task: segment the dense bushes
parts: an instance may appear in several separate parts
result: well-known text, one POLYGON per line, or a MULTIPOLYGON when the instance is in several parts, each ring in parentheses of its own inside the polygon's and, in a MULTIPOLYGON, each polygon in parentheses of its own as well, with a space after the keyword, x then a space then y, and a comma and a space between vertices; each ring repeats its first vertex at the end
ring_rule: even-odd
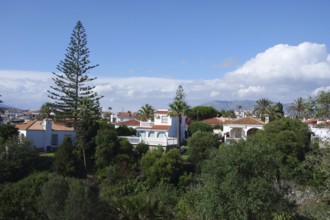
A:
POLYGON ((329 188, 330 184, 329 149, 310 148, 309 133, 307 126, 298 120, 281 119, 265 125, 264 130, 244 140, 221 146, 217 137, 210 132, 197 131, 188 139, 188 155, 181 155, 178 149, 172 149, 167 152, 161 147, 151 150, 143 143, 134 148, 126 139, 119 139, 113 126, 102 123, 95 138, 96 151, 93 158, 95 162, 94 169, 85 176, 78 174, 83 167, 81 150, 68 140, 63 145, 55 154, 54 167, 47 172, 39 172, 41 164, 38 155, 24 143, 16 142, 8 142, 5 146, 1 145, 0 157, 2 181, 8 182, 0 184, 0 219, 205 219, 292 219, 296 218, 313 219, 329 219, 329 188), (302 195, 303 199, 298 197, 294 195, 302 195))

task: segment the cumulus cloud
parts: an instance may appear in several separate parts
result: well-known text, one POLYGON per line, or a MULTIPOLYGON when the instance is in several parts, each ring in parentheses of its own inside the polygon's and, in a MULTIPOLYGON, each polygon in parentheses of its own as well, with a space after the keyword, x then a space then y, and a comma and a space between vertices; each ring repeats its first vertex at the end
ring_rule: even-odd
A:
MULTIPOLYGON (((234 71, 227 73, 221 78, 210 80, 182 80, 166 77, 134 77, 122 78, 100 77, 93 82, 96 86, 95 90, 104 97, 101 101, 101 105, 105 108, 111 107, 115 111, 127 110, 136 111, 143 105, 148 103, 157 108, 167 108, 172 99, 179 84, 182 84, 187 94, 187 99, 190 105, 197 105, 213 100, 231 100, 246 99, 255 100, 261 98, 268 98, 274 101, 291 102, 298 97, 305 97, 315 94, 321 90, 330 88, 330 57, 325 45, 307 42, 294 46, 283 44, 276 45, 256 55, 234 71)), ((47 97, 47 91, 52 83, 52 74, 48 72, 8 71, 4 70, 0 72, 0 93, 5 104, 15 106, 27 108, 36 108, 41 106, 44 102, 49 100, 47 97)))

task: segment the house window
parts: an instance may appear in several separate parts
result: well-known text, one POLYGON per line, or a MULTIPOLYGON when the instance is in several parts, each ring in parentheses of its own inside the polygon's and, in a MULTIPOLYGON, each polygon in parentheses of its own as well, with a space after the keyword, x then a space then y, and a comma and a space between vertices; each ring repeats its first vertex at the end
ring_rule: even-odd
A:
POLYGON ((232 128, 231 136, 234 138, 242 138, 242 134, 243 130, 240 128, 234 128, 233 130, 232 128))
POLYGON ((146 137, 146 132, 142 131, 138 132, 138 137, 142 137, 142 138, 146 137))
POLYGON ((165 138, 166 136, 165 132, 159 132, 157 135, 158 138, 165 138))
POLYGON ((161 119, 161 123, 166 124, 168 123, 168 117, 166 116, 162 116, 161 119))
POLYGON ((52 134, 51 141, 51 145, 53 145, 57 146, 58 144, 58 134, 52 134))
POLYGON ((153 138, 155 137, 155 132, 151 131, 151 133, 150 131, 148 137, 153 138))

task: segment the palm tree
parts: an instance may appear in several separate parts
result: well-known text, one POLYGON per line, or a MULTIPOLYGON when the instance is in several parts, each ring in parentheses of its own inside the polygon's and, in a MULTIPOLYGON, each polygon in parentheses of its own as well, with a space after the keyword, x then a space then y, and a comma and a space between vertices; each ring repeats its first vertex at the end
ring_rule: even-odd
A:
POLYGON ((181 136, 181 132, 182 116, 184 116, 185 115, 189 108, 189 107, 185 100, 185 94, 182 85, 179 85, 179 86, 176 92, 176 95, 172 103, 169 104, 170 110, 170 116, 175 116, 178 118, 177 137, 177 145, 179 149, 180 147, 181 136))
POLYGON ((269 110, 270 110, 269 114, 270 114, 269 116, 273 119, 275 120, 278 119, 282 118, 284 116, 283 105, 281 102, 278 102, 274 104, 275 105, 270 106, 269 110))
POLYGON ((270 113, 270 109, 272 104, 272 100, 271 102, 270 100, 265 98, 262 98, 256 101, 256 106, 255 104, 253 113, 257 115, 256 116, 260 118, 261 117, 267 115, 271 114, 270 113))
POLYGON ((143 105, 145 106, 142 106, 138 112, 138 115, 137 116, 139 120, 145 121, 149 120, 153 121, 154 119, 154 111, 155 111, 153 107, 151 105, 147 104, 143 105))
POLYGON ((298 97, 293 103, 291 103, 288 109, 291 116, 296 118, 300 118, 304 117, 307 109, 307 105, 305 101, 302 97, 298 97))

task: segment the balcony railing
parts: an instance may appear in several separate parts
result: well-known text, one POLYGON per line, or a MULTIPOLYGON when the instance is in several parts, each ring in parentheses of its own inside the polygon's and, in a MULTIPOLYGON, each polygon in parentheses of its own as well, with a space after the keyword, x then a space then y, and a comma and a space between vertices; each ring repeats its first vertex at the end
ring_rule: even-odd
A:
POLYGON ((145 127, 149 128, 153 127, 154 123, 155 122, 145 122, 141 121, 140 123, 140 127, 145 127))
POLYGON ((159 138, 138 137, 134 136, 122 136, 119 138, 126 138, 131 144, 135 145, 140 143, 143 142, 148 145, 152 146, 156 146, 160 145, 163 146, 167 146, 176 145, 177 144, 177 140, 175 137, 159 138))

